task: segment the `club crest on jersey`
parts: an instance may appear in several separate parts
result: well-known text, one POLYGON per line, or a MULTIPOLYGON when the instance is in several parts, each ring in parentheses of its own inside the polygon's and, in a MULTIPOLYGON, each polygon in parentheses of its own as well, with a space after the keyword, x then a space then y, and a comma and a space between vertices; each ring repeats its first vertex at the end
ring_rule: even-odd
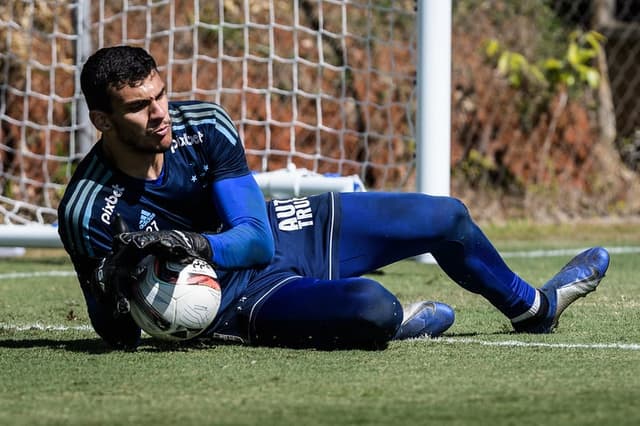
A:
POLYGON ((117 185, 113 185, 111 194, 104 198, 105 205, 102 208, 100 217, 102 222, 107 225, 111 225, 111 218, 115 210, 117 204, 124 191, 124 187, 117 185))
POLYGON ((278 228, 283 231, 296 231, 313 225, 313 213, 309 201, 306 196, 302 198, 295 198, 287 200, 274 200, 273 202, 278 223, 278 228))
POLYGON ((199 144, 203 142, 204 138, 204 134, 200 131, 195 134, 184 134, 172 139, 171 148, 170 146, 171 153, 175 153, 177 149, 183 146, 190 146, 199 144))

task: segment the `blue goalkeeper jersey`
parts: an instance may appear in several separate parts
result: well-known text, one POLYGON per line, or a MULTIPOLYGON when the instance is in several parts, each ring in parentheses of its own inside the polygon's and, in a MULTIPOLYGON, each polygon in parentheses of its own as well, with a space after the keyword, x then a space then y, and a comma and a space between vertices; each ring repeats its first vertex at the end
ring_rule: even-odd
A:
MULTIPOLYGON (((98 318, 103 314, 89 292, 86 284, 100 259, 110 251, 114 231, 112 227, 117 213, 123 218, 129 231, 178 229, 214 234, 232 226, 224 223, 212 187, 220 182, 245 182, 248 186, 257 188, 246 162, 244 149, 236 129, 226 112, 216 104, 193 101, 169 103, 169 110, 172 121, 172 146, 165 152, 162 176, 153 181, 129 177, 111 165, 102 153, 102 141, 98 141, 77 168, 58 207, 59 233, 66 250, 70 256, 82 285, 94 328, 105 338, 105 330, 99 330, 100 324, 108 330, 108 318, 98 318)), ((221 310, 243 289, 224 288, 230 285, 246 286, 242 279, 227 283, 222 270, 219 275, 223 291, 221 310)), ((232 207, 236 197, 244 196, 240 189, 230 195, 232 207)), ((264 226, 269 233, 265 210, 264 226)), ((221 250, 212 242, 214 253, 221 250)), ((264 199, 254 196, 261 203, 264 208, 264 199)))

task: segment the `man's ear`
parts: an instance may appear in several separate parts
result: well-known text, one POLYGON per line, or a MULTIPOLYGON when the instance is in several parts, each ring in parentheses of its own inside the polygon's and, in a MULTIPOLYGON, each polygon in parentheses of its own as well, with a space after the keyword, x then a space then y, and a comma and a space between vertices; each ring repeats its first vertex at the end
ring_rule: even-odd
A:
POLYGON ((89 113, 90 120, 94 125, 100 132, 104 133, 111 129, 112 125, 111 124, 111 120, 105 112, 96 110, 91 110, 89 113))

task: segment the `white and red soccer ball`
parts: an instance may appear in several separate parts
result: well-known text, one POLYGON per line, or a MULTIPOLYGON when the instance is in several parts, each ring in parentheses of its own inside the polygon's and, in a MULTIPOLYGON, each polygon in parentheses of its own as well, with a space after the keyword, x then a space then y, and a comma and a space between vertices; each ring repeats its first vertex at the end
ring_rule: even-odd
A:
POLYGON ((131 313, 134 320, 146 333, 159 339, 177 341, 190 339, 199 335, 212 323, 219 309, 221 297, 221 289, 217 279, 217 275, 212 265, 204 260, 198 259, 185 263, 163 261, 152 255, 148 255, 138 264, 139 280, 132 286, 130 302, 131 313))

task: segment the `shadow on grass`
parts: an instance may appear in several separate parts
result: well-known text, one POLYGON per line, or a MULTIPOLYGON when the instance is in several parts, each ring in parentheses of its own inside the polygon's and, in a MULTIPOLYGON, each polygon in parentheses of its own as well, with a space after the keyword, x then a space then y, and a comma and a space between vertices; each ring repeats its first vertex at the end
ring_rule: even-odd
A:
MULTIPOLYGON (((23 349, 38 348, 91 354, 96 355, 123 351, 109 346, 100 338, 90 338, 67 340, 44 338, 26 338, 21 339, 0 339, 0 348, 15 349, 23 349)), ((147 353, 170 352, 185 352, 199 350, 210 350, 222 346, 246 346, 239 343, 220 340, 203 339, 186 342, 165 342, 152 339, 144 338, 139 346, 133 350, 124 350, 128 352, 142 352, 147 353)), ((378 345, 369 347, 330 347, 322 348, 298 347, 288 347, 285 349, 298 350, 333 351, 348 350, 381 351, 386 349, 387 345, 378 345)), ((506 336, 516 334, 512 331, 497 331, 495 332, 483 332, 447 333, 441 337, 460 338, 476 338, 482 336, 501 335, 506 336)))
POLYGON ((0 340, 0 348, 17 349, 42 348, 57 350, 65 350, 75 352, 84 352, 94 354, 106 353, 113 351, 102 340, 97 338, 91 339, 65 340, 42 338, 35 338, 31 339, 6 339, 0 340))
POLYGON ((460 338, 467 338, 483 336, 505 336, 509 335, 520 334, 513 331, 507 330, 502 331, 488 332, 475 332, 453 333, 446 333, 441 337, 460 338))
MULTIPOLYGON (((0 339, 0 348, 15 349, 25 349, 36 348, 93 354, 103 354, 113 352, 142 352, 146 353, 169 352, 183 352, 214 349, 221 346, 254 347, 234 342, 219 340, 203 339, 186 342, 165 342, 152 339, 143 339, 140 345, 135 349, 125 350, 112 348, 99 338, 90 338, 70 340, 59 340, 47 338, 26 338, 21 339, 0 339)), ((387 345, 379 345, 367 346, 321 347, 298 346, 278 347, 283 349, 300 350, 333 351, 348 350, 378 351, 386 349, 387 345)), ((262 347, 269 348, 267 345, 262 347)))
POLYGON ((89 354, 101 354, 113 352, 182 352, 215 348, 216 346, 229 345, 234 344, 217 341, 215 343, 199 341, 187 342, 169 342, 155 341, 151 339, 143 339, 142 343, 135 349, 115 349, 106 344, 101 338, 91 338, 68 340, 59 340, 47 338, 23 338, 21 339, 0 339, 0 348, 15 349, 22 349, 37 348, 75 352, 83 352, 89 354))

